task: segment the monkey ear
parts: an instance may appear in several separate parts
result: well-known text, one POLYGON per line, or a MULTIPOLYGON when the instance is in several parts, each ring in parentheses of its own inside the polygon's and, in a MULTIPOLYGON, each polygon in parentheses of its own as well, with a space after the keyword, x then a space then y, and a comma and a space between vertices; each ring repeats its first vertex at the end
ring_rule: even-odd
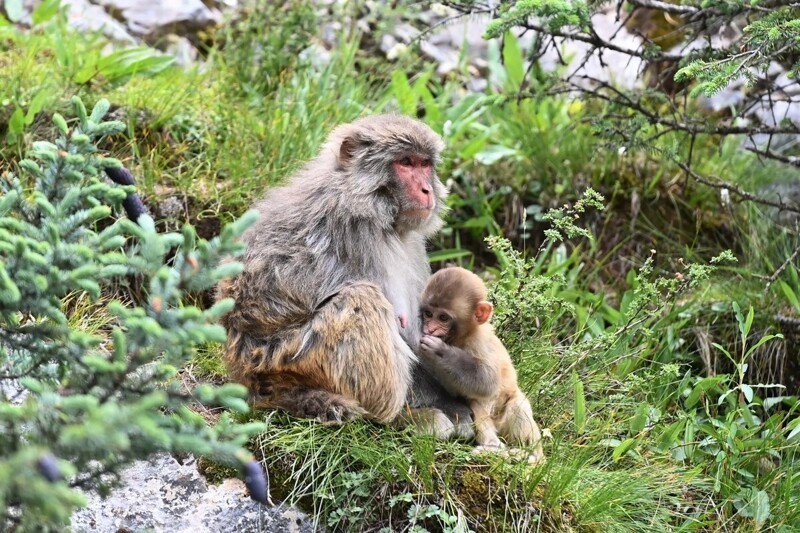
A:
POLYGON ((359 150, 372 146, 374 142, 370 137, 368 133, 358 129, 350 128, 341 142, 337 156, 337 164, 340 169, 344 169, 348 167, 358 155, 359 150))
POLYGON ((493 311, 493 307, 491 303, 484 301, 480 301, 476 306, 474 313, 475 318, 478 324, 483 324, 487 322, 490 318, 493 311))
POLYGON ((358 149, 368 144, 369 144, 358 132, 352 132, 344 138, 339 148, 338 161, 339 168, 344 168, 348 167, 357 154, 358 149))
POLYGON ((341 167, 346 167, 354 156, 358 146, 358 142, 354 135, 349 135, 342 141, 339 152, 338 158, 338 162, 341 167))

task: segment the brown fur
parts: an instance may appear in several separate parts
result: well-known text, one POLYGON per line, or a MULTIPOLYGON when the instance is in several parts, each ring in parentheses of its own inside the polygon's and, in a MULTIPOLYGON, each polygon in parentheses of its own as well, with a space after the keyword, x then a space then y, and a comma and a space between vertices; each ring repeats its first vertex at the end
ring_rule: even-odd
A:
POLYGON ((436 273, 428 282, 422 296, 423 334, 421 353, 422 360, 450 393, 467 399, 474 413, 477 443, 482 447, 497 448, 502 446, 498 434, 513 444, 533 447, 531 463, 544 459, 540 430, 533 417, 530 403, 518 386, 516 372, 508 352, 495 334, 489 321, 492 309, 486 300, 487 294, 485 286, 478 276, 462 268, 447 268, 436 273))
POLYGON ((316 158, 281 187, 273 188, 257 206, 261 219, 245 233, 244 272, 234 280, 219 284, 218 296, 235 298, 235 308, 222 320, 229 333, 224 356, 232 378, 248 387, 257 406, 282 408, 296 415, 335 423, 361 414, 385 423, 397 417, 409 397, 413 407, 423 407, 441 418, 438 408, 447 404, 470 420, 468 407, 450 398, 430 380, 417 379, 415 350, 420 343, 419 296, 429 272, 425 248, 426 238, 440 228, 445 189, 433 169, 443 145, 441 139, 424 124, 400 115, 369 116, 334 130, 316 158), (403 175, 394 171, 400 164, 403 175))

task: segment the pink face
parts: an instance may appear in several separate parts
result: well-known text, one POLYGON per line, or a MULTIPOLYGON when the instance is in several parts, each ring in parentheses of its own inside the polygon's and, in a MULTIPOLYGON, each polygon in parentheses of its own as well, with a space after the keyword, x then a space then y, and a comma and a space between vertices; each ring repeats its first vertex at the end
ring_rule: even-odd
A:
POLYGON ((407 208, 403 210, 405 215, 423 218, 429 216, 435 205, 435 201, 431 179, 433 170, 431 160, 427 157, 415 154, 394 162, 392 167, 400 181, 404 186, 408 201, 407 208))

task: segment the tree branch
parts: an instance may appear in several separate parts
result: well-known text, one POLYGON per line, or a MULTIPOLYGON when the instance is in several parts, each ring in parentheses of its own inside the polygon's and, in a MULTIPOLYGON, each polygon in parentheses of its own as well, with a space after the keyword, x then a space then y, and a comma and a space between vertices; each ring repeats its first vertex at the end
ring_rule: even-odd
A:
POLYGON ((760 149, 753 147, 745 147, 746 150, 763 157, 770 159, 776 160, 791 166, 800 167, 800 157, 796 156, 786 156, 768 149, 760 149))
POLYGON ((700 9, 694 6, 672 4, 658 0, 625 0, 631 5, 642 8, 654 9, 672 14, 683 15, 695 15, 700 9))
POLYGON ((793 204, 788 204, 782 201, 776 201, 761 197, 748 192, 731 183, 725 181, 718 178, 709 179, 699 174, 684 163, 676 161, 676 164, 688 174, 696 181, 713 188, 720 189, 726 189, 731 193, 737 196, 741 199, 777 208, 781 211, 785 211, 800 214, 800 206, 793 204))

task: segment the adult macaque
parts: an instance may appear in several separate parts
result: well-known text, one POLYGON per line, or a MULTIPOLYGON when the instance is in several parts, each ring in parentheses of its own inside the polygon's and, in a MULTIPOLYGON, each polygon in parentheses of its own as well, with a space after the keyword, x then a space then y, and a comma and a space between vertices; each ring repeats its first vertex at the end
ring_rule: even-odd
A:
POLYGON ((503 447, 498 434, 512 444, 533 447, 533 452, 529 459, 532 463, 544 459, 539 427, 534 420, 530 403, 518 386, 516 372, 507 351, 495 334, 489 321, 494 307, 487 301, 487 292, 484 284, 478 276, 462 268, 450 267, 439 271, 431 277, 423 292, 421 306, 423 335, 420 350, 421 361, 452 395, 468 399, 474 415, 477 444, 485 449, 503 447))
POLYGON ((430 128, 418 121, 401 116, 385 115, 363 118, 334 130, 317 156, 283 186, 271 189, 265 199, 256 204, 261 219, 243 236, 248 248, 243 256, 244 272, 233 280, 220 283, 218 296, 235 298, 235 307, 223 320, 229 334, 224 356, 232 377, 249 388, 258 407, 279 407, 297 416, 314 418, 326 422, 339 422, 360 414, 387 423, 402 413, 441 437, 472 432, 469 407, 451 397, 418 365, 415 353, 420 341, 419 296, 430 272, 424 242, 440 227, 445 189, 434 170, 444 143, 430 128), (404 410, 407 401, 420 410, 404 410))

